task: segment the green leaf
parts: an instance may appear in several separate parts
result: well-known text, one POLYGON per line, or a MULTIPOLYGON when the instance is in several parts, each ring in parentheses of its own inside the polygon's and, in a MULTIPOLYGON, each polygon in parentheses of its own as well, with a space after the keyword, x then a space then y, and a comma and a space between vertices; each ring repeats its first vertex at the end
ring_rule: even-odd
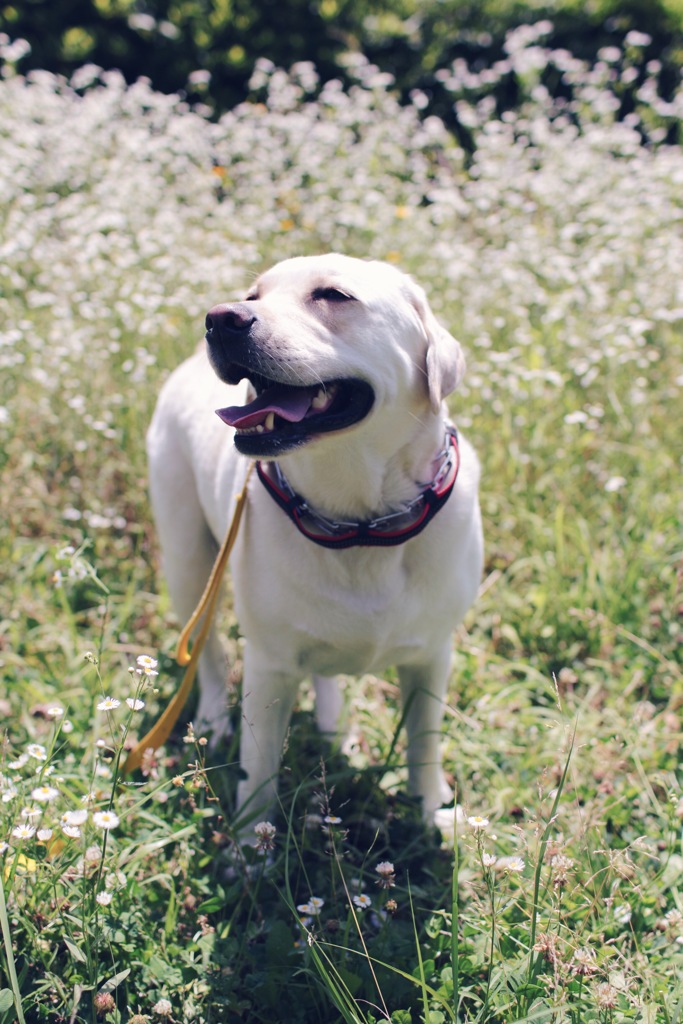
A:
POLYGON ((131 968, 127 968, 112 977, 111 979, 102 985, 99 991, 102 993, 111 993, 131 972, 131 968))
POLYGON ((214 913, 219 911, 224 908, 226 902, 223 897, 213 896, 204 901, 198 906, 197 911, 204 913, 214 913))
POLYGON ((6 1012, 14 1006, 14 999, 12 991, 9 989, 4 988, 0 990, 0 1012, 6 1012))
POLYGON ((391 1016, 391 1024, 412 1024, 412 1017, 410 1011, 406 1010, 395 1010, 391 1016))
POLYGON ((75 960, 81 963, 87 963, 87 959, 84 953, 70 940, 64 937, 64 942, 72 956, 75 960))

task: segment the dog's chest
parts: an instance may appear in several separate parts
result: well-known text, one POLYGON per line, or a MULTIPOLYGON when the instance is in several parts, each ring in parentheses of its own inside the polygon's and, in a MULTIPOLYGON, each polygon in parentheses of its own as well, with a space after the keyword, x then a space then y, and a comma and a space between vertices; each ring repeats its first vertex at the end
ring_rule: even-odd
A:
MULTIPOLYGON (((253 575, 247 594, 243 590, 237 600, 239 617, 248 641, 266 647, 294 672, 327 675, 342 673, 357 675, 366 672, 380 672, 390 665, 411 663, 419 660, 438 637, 449 631, 439 620, 443 612, 442 595, 427 586, 427 575, 424 565, 416 565, 396 552, 374 550, 359 557, 340 558, 338 552, 325 553, 309 562, 306 550, 293 560, 285 552, 276 564, 271 563, 266 586, 262 577, 255 588, 253 575)), ((435 577, 436 591, 441 589, 435 577)))

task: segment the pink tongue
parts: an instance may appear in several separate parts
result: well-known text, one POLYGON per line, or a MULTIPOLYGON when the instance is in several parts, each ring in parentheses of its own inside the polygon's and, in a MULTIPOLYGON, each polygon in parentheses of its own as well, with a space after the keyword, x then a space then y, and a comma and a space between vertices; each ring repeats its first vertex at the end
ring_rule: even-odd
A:
POLYGON ((290 387, 286 385, 273 385, 252 402, 244 406, 234 406, 216 410, 218 416, 228 425, 241 429, 252 427, 264 422, 271 412, 290 422, 299 422, 304 418, 318 389, 316 385, 308 387, 290 387))

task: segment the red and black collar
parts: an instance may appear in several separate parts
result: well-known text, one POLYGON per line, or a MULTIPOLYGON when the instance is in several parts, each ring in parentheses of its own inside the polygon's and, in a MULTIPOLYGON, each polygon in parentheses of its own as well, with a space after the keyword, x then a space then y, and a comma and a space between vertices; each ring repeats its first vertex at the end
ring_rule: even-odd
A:
POLYGON ((404 543, 421 533, 447 501, 453 490, 459 469, 460 461, 457 431, 453 425, 447 423, 444 447, 439 454, 439 468, 432 482, 409 503, 397 511, 370 520, 360 521, 335 521, 312 509, 304 499, 293 491, 276 462, 272 464, 276 479, 271 479, 260 462, 255 463, 259 478, 268 493, 290 518, 300 532, 311 541, 327 548, 340 549, 356 546, 394 546, 404 543))

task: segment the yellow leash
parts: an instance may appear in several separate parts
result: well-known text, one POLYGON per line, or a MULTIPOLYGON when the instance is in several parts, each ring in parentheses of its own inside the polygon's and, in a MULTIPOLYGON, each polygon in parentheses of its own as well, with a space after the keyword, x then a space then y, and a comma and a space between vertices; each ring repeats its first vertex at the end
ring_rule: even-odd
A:
POLYGON ((139 767, 147 750, 156 750, 166 742, 174 727, 191 691, 196 674, 200 654, 210 629, 223 575, 237 536, 247 497, 247 486, 254 464, 250 462, 242 489, 236 500, 236 505, 230 525, 213 567, 203 594, 195 610, 180 636, 176 652, 176 661, 182 666, 187 666, 180 688, 156 723, 129 754, 122 768, 122 773, 126 774, 139 767), (204 620, 190 652, 188 648, 190 636, 203 615, 204 620))

